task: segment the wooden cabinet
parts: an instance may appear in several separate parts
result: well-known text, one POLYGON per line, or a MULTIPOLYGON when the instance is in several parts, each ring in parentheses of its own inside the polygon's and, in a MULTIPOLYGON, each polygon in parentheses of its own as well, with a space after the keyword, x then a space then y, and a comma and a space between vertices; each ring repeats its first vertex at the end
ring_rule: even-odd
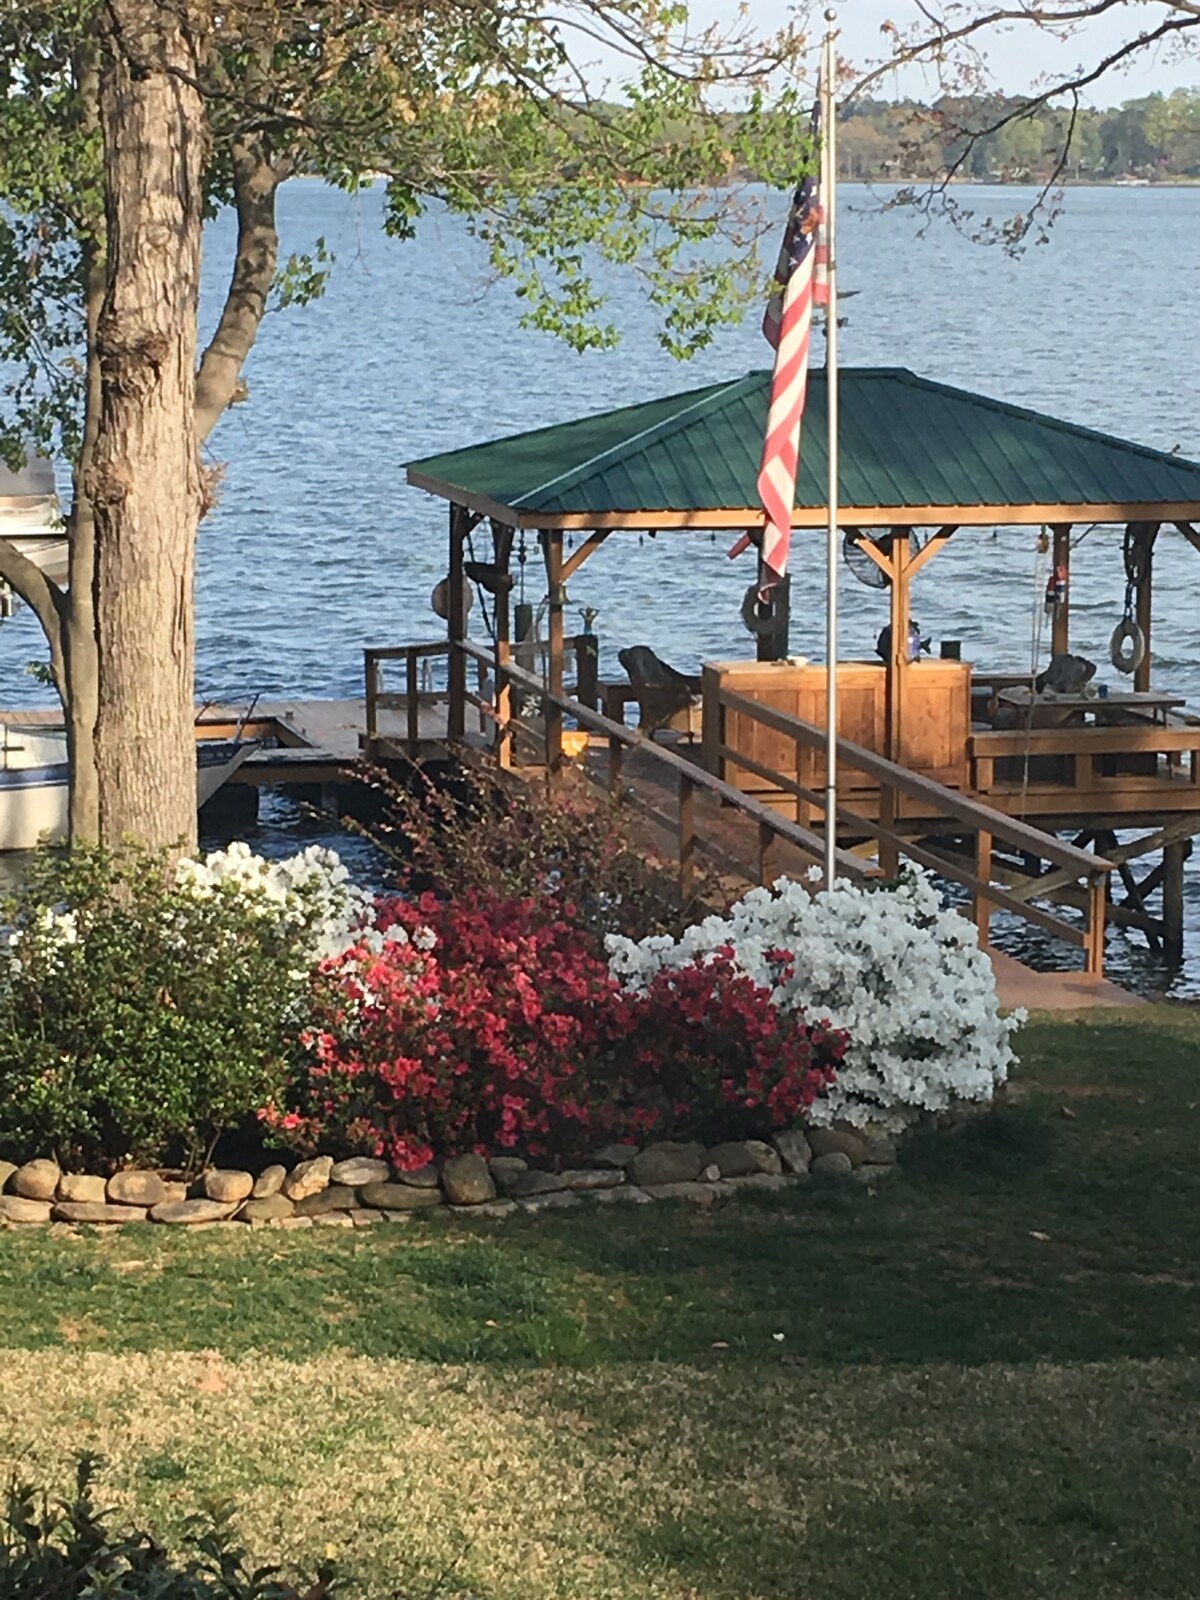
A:
MULTIPOLYGON (((823 729, 825 724, 826 672, 825 666, 748 662, 707 663, 703 670, 703 732, 706 767, 733 786, 766 799, 805 824, 820 815, 819 809, 802 800, 794 810, 772 773, 818 793, 825 784, 824 751, 799 745, 787 734, 719 702, 720 691, 728 691, 823 729), (753 767, 741 764, 727 752, 749 759, 753 767)), ((898 758, 908 768, 950 788, 965 788, 970 717, 970 664, 940 660, 915 663, 905 673, 898 758)), ((837 667, 839 737, 879 755, 889 756, 886 671, 882 663, 844 662, 837 667)), ((852 809, 859 800, 873 813, 879 785, 843 761, 839 771, 839 793, 852 809)))

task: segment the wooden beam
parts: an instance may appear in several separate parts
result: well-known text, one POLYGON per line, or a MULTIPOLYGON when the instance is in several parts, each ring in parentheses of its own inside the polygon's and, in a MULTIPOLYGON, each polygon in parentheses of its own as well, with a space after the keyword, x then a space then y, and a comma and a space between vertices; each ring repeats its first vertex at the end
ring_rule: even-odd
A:
POLYGON ((1162 905, 1163 915, 1163 939, 1164 953, 1168 961, 1178 965, 1182 960, 1184 943, 1184 906, 1183 887, 1184 865, 1187 858, 1187 848, 1183 842, 1176 842, 1166 846, 1163 853, 1164 872, 1162 905))
MULTIPOLYGON (((511 659, 511 582, 498 585, 494 601, 495 645, 495 662, 496 760, 501 769, 511 768, 513 761, 513 733, 509 726, 512 710, 512 689, 505 670, 511 659)), ((508 578, 514 531, 510 525, 492 521, 494 560, 498 572, 508 578)))
POLYGON ((957 529, 957 525, 944 525, 936 530, 930 535, 925 544, 908 562, 908 571, 910 579, 914 576, 937 555, 957 529))
POLYGON ((567 582, 584 563, 607 539, 613 530, 605 528, 593 531, 584 541, 564 562, 562 572, 562 582, 567 582))
POLYGON ((451 504, 449 530, 449 593, 447 629, 450 646, 448 669, 449 681, 449 698, 447 732, 451 741, 462 741, 465 731, 467 663, 465 655, 453 646, 466 638, 466 583, 464 567, 466 538, 472 524, 471 514, 465 507, 451 504))
POLYGON ((890 590, 890 646, 886 670, 886 691, 887 753, 890 760, 899 765, 906 766, 903 722, 905 685, 909 669, 910 579, 910 546, 907 530, 899 529, 900 536, 892 540, 893 579, 890 590))
POLYGON ((886 549, 866 532, 860 532, 853 541, 884 574, 890 583, 894 575, 894 568, 890 544, 886 549))
POLYGON ((1144 658, 1134 673, 1134 689, 1143 692, 1150 690, 1152 666, 1152 577, 1154 548, 1159 528, 1157 523, 1152 522, 1139 527, 1135 536, 1144 556, 1143 581, 1139 588, 1137 596, 1137 623, 1143 635, 1145 646, 1144 658))
MULTIPOLYGON (((561 528, 551 528, 543 535, 549 605, 548 672, 549 696, 562 700, 564 680, 564 609, 565 587, 563 576, 563 533, 561 528)), ((563 717, 561 706, 552 699, 546 703, 545 717, 546 731, 546 765, 552 781, 561 777, 563 717)))
MULTIPOLYGON (((1104 849, 1104 858, 1118 868, 1143 856, 1193 837, 1200 829, 1200 819, 1190 817, 1123 845, 1116 845, 1104 849)), ((1064 870, 1047 873, 1011 886, 1011 896, 1022 901, 1042 895, 1050 896, 1076 882, 1080 874, 1064 870)))
POLYGON ((1200 535, 1190 523, 1185 521, 1176 521, 1174 525, 1196 551, 1200 552, 1200 535))
POLYGON ((1056 524, 1053 528, 1053 550, 1054 578, 1061 576, 1064 582, 1064 599, 1055 607, 1052 624, 1052 653, 1065 655, 1069 650, 1069 615, 1070 603, 1069 594, 1071 546, 1070 542, 1071 524, 1056 524))

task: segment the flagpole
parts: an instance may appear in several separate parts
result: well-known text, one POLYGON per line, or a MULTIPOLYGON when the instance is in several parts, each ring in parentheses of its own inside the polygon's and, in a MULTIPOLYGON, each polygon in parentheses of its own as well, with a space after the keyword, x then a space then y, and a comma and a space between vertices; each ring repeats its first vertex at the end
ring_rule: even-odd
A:
POLYGON ((834 76, 837 11, 831 7, 824 12, 827 29, 822 48, 821 95, 822 164, 825 181, 822 199, 827 254, 826 367, 828 483, 827 494, 827 552, 826 643, 827 681, 826 708, 826 772, 824 858, 824 885, 828 890, 836 880, 838 691, 837 686, 838 639, 837 590, 839 542, 838 475, 838 382, 835 211, 837 127, 834 76))

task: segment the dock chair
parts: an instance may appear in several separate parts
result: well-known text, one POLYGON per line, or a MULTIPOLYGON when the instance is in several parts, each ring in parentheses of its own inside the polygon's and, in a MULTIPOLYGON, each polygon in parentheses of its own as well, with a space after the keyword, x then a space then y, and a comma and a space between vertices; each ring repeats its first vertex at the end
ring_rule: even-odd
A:
POLYGON ((701 677, 685 675, 667 664, 649 646, 637 645, 619 651, 618 658, 635 692, 639 707, 639 730, 651 737, 659 730, 665 729, 685 733, 691 739, 701 730, 701 677))

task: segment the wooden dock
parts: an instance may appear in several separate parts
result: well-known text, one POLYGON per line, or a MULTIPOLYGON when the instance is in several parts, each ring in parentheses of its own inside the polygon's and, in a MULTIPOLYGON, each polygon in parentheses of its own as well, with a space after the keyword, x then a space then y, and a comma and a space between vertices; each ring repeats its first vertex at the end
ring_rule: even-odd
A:
MULTIPOLYGON (((596 781, 619 794, 629 810, 631 825, 648 853, 679 866, 682 886, 697 887, 702 868, 729 898, 780 875, 803 877, 820 857, 820 836, 755 795, 738 790, 705 772, 703 744, 685 737, 661 744, 566 697, 563 712, 582 724, 595 723, 579 762, 596 781)), ((403 695, 373 706, 371 698, 283 699, 259 703, 247 720, 236 706, 208 705, 198 710, 197 735, 201 738, 243 737, 263 741, 233 777, 235 785, 319 788, 336 808, 338 789, 353 782, 355 769, 364 758, 384 763, 446 759, 458 742, 508 763, 518 742, 534 760, 513 763, 513 770, 536 782, 546 778, 544 720, 506 738, 498 732, 495 710, 475 696, 460 739, 450 738, 451 708, 446 694, 420 693, 413 713, 403 695)), ((1094 972, 1039 972, 989 946, 1002 1006, 1059 1012, 1140 1004, 1138 998, 1094 972)), ((1018 900, 1021 888, 990 885, 991 901, 1080 942, 1080 927, 1018 900)), ((842 849, 838 864, 845 875, 865 881, 878 872, 875 840, 842 849)), ((1035 843, 1063 851, 1060 874, 1097 867, 1096 855, 1038 837, 1035 843)), ((962 862, 923 857, 919 841, 895 836, 896 849, 962 880, 962 862)), ((0 713, 10 724, 48 725, 57 719, 46 709, 0 713)), ((610 712, 623 717, 628 686, 614 686, 607 700, 610 712)), ((965 874, 981 893, 982 884, 965 874)))

